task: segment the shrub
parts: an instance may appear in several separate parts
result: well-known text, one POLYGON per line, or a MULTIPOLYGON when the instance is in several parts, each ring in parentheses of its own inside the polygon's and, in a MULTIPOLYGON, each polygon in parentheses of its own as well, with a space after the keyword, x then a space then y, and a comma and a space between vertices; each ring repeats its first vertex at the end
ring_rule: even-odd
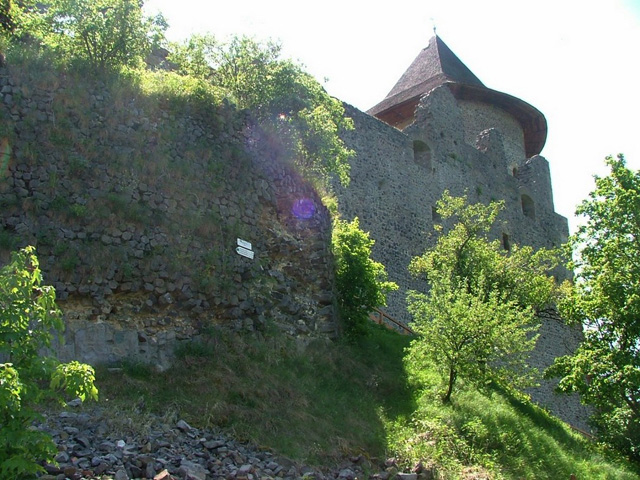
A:
POLYGON ((22 0, 15 11, 17 27, 12 35, 19 39, 35 39, 52 49, 64 61, 86 63, 91 69, 100 71, 127 66, 139 66, 153 46, 162 41, 167 25, 161 14, 154 18, 146 17, 143 11, 143 2, 136 0, 22 0))
POLYGON ((57 450, 50 436, 43 432, 29 428, 38 417, 35 407, 47 399, 63 400, 65 394, 84 400, 88 398, 97 399, 97 390, 94 384, 95 373, 92 367, 76 362, 61 364, 54 358, 42 354, 43 349, 50 346, 53 331, 61 332, 63 326, 61 314, 55 304, 55 290, 49 286, 41 286, 42 277, 34 247, 27 247, 12 254, 10 263, 0 270, 0 358, 7 363, 0 363, 0 478, 30 478, 43 469, 39 463, 52 460, 57 450))
POLYGON ((369 237, 368 233, 361 230, 359 226, 359 221, 356 217, 352 222, 338 220, 334 223, 332 241, 332 246, 336 264, 336 282, 338 306, 346 335, 351 338, 360 336, 365 332, 369 314, 377 307, 386 305, 386 294, 398 288, 397 284, 387 281, 387 274, 384 265, 371 259, 371 250, 375 241, 369 237))

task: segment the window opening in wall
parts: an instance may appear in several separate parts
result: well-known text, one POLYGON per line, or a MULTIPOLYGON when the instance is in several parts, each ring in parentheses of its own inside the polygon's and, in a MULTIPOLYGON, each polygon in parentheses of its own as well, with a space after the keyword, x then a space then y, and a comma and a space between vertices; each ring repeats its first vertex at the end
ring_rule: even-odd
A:
POLYGON ((437 212, 437 208, 434 206, 433 205, 431 209, 432 213, 432 219, 433 223, 441 223, 442 219, 441 215, 437 212))
POLYGON ((521 197, 522 206, 522 210, 524 215, 530 218, 535 219, 535 205, 533 200, 528 195, 524 194, 521 197))
POLYGON ((510 242, 509 235, 508 235, 505 233, 503 233, 502 238, 503 249, 509 251, 510 249, 510 242))
POLYGON ((427 168, 430 170, 432 169, 431 156, 431 150, 428 145, 424 142, 417 140, 413 141, 414 160, 417 164, 427 168))
POLYGON ((518 170, 515 166, 512 170, 512 174, 515 178, 517 176, 518 170))

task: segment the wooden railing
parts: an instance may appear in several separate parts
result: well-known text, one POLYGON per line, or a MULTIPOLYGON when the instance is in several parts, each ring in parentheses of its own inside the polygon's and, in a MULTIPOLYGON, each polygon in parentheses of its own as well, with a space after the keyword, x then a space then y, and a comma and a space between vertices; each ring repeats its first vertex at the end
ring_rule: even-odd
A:
POLYGON ((404 335, 415 335, 415 333, 407 326, 399 322, 381 310, 377 308, 369 314, 370 319, 376 323, 379 324, 404 335))
POLYGON ((569 425, 572 430, 582 435, 586 438, 590 440, 592 440, 594 439, 594 435, 593 434, 579 428, 572 425, 569 425))

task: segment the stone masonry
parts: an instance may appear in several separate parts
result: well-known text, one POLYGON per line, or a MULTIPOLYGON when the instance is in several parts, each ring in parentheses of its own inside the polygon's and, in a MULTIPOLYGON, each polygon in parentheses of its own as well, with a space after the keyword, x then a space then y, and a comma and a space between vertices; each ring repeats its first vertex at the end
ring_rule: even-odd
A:
POLYGON ((330 252, 330 217, 313 187, 277 157, 278 140, 228 103, 196 111, 185 105, 176 110, 159 102, 144 103, 135 92, 120 91, 102 83, 45 75, 35 79, 10 66, 0 69, 0 138, 11 154, 6 170, 0 172, 0 266, 6 262, 12 250, 34 244, 46 284, 54 285, 66 323, 65 343, 55 346, 61 360, 75 359, 91 363, 116 363, 125 359, 150 363, 163 370, 170 365, 176 343, 194 339, 203 329, 216 327, 248 332, 265 330, 267 322, 294 337, 335 336, 338 332, 332 304, 333 264, 330 252), (249 242, 254 259, 238 254, 238 241, 249 242))
MULTIPOLYGON (((412 321, 405 304, 408 290, 426 291, 425 282, 412 277, 408 270, 411 258, 422 254, 436 242, 434 224, 441 223, 434 206, 445 190, 454 195, 467 195, 471 203, 504 200, 505 207, 492 234, 507 250, 512 244, 529 245, 536 248, 561 246, 568 238, 568 221, 554 211, 548 160, 537 154, 541 148, 540 133, 533 132, 523 119, 521 101, 510 97, 506 100, 495 92, 483 93, 484 86, 470 73, 460 74, 466 67, 435 37, 416 61, 441 62, 435 65, 417 66, 434 75, 435 80, 412 79, 417 86, 427 85, 428 90, 417 94, 414 111, 406 110, 407 97, 396 87, 384 101, 367 114, 349 106, 347 113, 354 121, 356 129, 343 135, 347 145, 357 152, 351 167, 352 182, 347 189, 336 185, 341 215, 348 220, 359 216, 361 226, 376 241, 372 255, 386 266, 390 279, 401 287, 390 294, 385 312, 401 323, 408 324, 412 321), (428 50, 439 49, 434 57, 423 59, 428 50), (537 143, 537 151, 527 159, 527 150, 537 143), (470 89, 475 96, 459 93, 462 87, 470 89), (398 97, 400 104, 389 106, 389 100, 398 97), (478 82, 469 86, 457 82, 478 82)), ((532 363, 542 370, 556 357, 573 351, 581 338, 581 329, 569 327, 557 320, 544 320, 532 363)), ((567 400, 554 394, 552 382, 530 392, 534 398, 574 425, 585 428, 586 411, 575 398, 567 400)), ((415 62, 398 83, 410 92, 415 88, 405 80, 417 69, 415 62)), ((569 272, 559 269, 553 273, 560 280, 568 278, 569 272)), ((542 115, 530 107, 535 121, 544 122, 542 115)))
MULTIPOLYGON (((224 104, 201 111, 142 103, 135 95, 112 90, 104 83, 77 85, 65 77, 27 78, 9 65, 0 69, 0 140, 11 148, 11 159, 0 183, 0 264, 5 262, 11 249, 34 243, 48 284, 55 285, 67 324, 66 343, 57 347, 61 358, 100 363, 132 358, 167 368, 176 342, 191 340, 209 325, 223 325, 240 332, 264 329, 267 320, 294 337, 335 336, 338 330, 333 303, 333 265, 329 248, 330 217, 313 188, 278 158, 278 140, 232 107, 224 104), (250 242, 256 257, 251 260, 236 253, 238 238, 250 242)), ((425 284, 411 277, 406 266, 435 242, 436 203, 446 189, 455 195, 467 194, 471 202, 505 201, 505 210, 493 234, 508 249, 512 243, 548 248, 562 244, 568 237, 567 220, 554 212, 549 165, 539 154, 546 138, 546 122, 540 112, 518 99, 486 88, 436 36, 383 101, 367 113, 345 105, 356 129, 342 133, 347 146, 355 150, 349 187, 335 186, 343 219, 356 217, 376 242, 373 253, 401 288, 389 296, 387 313, 404 324, 411 323, 405 300, 408 289, 424 290, 425 284)), ((533 362, 543 369, 557 356, 574 350, 582 333, 557 321, 545 321, 533 362)), ((584 427, 585 412, 576 402, 554 397, 549 384, 533 392, 533 397, 573 424, 584 427)), ((569 274, 558 270, 559 279, 569 274)))

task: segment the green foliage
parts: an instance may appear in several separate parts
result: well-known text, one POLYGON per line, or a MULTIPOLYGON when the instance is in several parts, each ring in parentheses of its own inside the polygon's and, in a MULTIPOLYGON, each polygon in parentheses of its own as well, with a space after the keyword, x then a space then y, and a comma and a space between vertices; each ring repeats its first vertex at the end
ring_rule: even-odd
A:
POLYGON ((212 67, 215 63, 215 57, 218 46, 218 42, 214 36, 209 34, 203 35, 194 34, 186 40, 181 43, 171 43, 169 48, 170 52, 167 59, 171 63, 176 65, 179 74, 205 80, 209 80, 213 74, 213 69, 212 67))
POLYGON ((413 396, 408 390, 402 363, 402 350, 409 343, 407 338, 372 324, 371 334, 352 343, 317 341, 303 347, 292 338, 266 333, 259 338, 228 333, 218 330, 202 339, 199 345, 184 344, 178 351, 182 357, 170 370, 160 373, 105 372, 99 376, 101 395, 109 397, 109 405, 128 408, 142 397, 147 408, 153 412, 163 414, 169 405, 179 410, 181 416, 191 424, 203 428, 226 428, 232 430, 234 436, 268 448, 295 460, 311 464, 335 465, 348 455, 358 455, 364 452, 381 458, 385 454, 386 438, 382 417, 393 419, 411 412, 413 396))
POLYGON ((276 91, 279 85, 271 76, 276 75, 282 66, 279 60, 281 46, 273 42, 260 43, 246 36, 232 38, 229 42, 220 45, 220 48, 216 49, 214 60, 215 72, 214 81, 217 85, 225 87, 231 92, 241 108, 261 109, 269 105, 277 95, 276 91))
POLYGON ((3 478, 20 478, 31 476, 43 468, 38 464, 44 460, 51 461, 56 451, 52 440, 45 433, 29 428, 33 420, 37 418, 34 407, 48 396, 61 399, 60 390, 75 397, 97 399, 97 390, 93 383, 95 374, 90 366, 77 363, 59 364, 55 359, 40 354, 43 348, 50 346, 53 331, 61 331, 63 326, 60 313, 55 304, 55 293, 52 287, 41 285, 42 279, 38 261, 31 246, 12 254, 11 262, 0 270, 0 358, 6 359, 8 363, 0 364, 0 474, 3 478), (48 380, 50 384, 49 390, 42 387, 48 380))
POLYGON ((175 72, 159 71, 155 72, 147 72, 142 78, 141 90, 147 97, 157 99, 162 107, 167 106, 172 109, 181 110, 186 106, 204 109, 210 114, 212 106, 219 106, 227 95, 225 91, 198 77, 181 75, 175 72))
POLYGON ((63 390, 69 395, 75 398, 79 398, 83 401, 90 399, 97 399, 98 395, 98 391, 94 384, 95 380, 95 374, 94 370, 91 366, 74 361, 64 364, 58 364, 52 374, 50 386, 52 390, 63 390))
POLYGON ((24 0, 20 5, 15 36, 19 38, 34 37, 57 52, 61 58, 86 61, 92 69, 102 70, 127 66, 139 66, 150 51, 153 44, 160 41, 167 26, 162 16, 148 18, 143 15, 142 8, 143 2, 136 0, 48 0, 44 1, 24 0))
POLYGON ((569 479, 572 473, 579 479, 635 479, 638 475, 627 463, 600 450, 597 445, 573 431, 566 425, 520 395, 491 388, 481 391, 469 388, 455 396, 451 403, 443 404, 434 392, 426 390, 418 400, 417 408, 410 419, 393 422, 389 429, 389 447, 403 468, 410 469, 420 462, 426 467, 432 466, 438 479, 482 478, 501 479, 569 479))
POLYGON ((396 284, 387 280, 387 275, 384 265, 371 259, 371 250, 375 242, 368 234, 360 229, 358 217, 351 222, 343 221, 338 219, 334 223, 332 237, 332 246, 336 264, 336 280, 337 300, 340 316, 344 324, 344 329, 347 336, 352 338, 360 336, 365 332, 369 314, 377 307, 386 305, 386 294, 398 288, 396 284))
POLYGON ((413 328, 420 336, 412 343, 407 356, 409 368, 418 374, 428 364, 438 365, 447 383, 444 401, 449 401, 456 381, 459 377, 477 381, 480 385, 492 381, 521 387, 532 383, 534 371, 527 367, 528 352, 534 347, 539 326, 536 313, 550 305, 554 290, 554 280, 546 274, 556 264, 555 254, 545 250, 535 252, 529 247, 513 246, 509 252, 502 249, 499 241, 488 241, 487 235, 502 207, 501 203, 492 202, 487 206, 479 203, 468 205, 466 197, 452 197, 446 191, 437 205, 438 212, 444 220, 455 216, 457 223, 446 233, 441 235, 433 249, 411 261, 410 270, 417 275, 424 275, 429 287, 429 294, 412 291, 408 296, 409 310, 414 318, 413 328))
POLYGON ((13 19, 12 4, 12 0, 2 0, 0 3, 0 33, 8 33, 13 31, 15 27, 15 20, 13 19))
MULTIPOLYGON (((288 98, 292 92, 285 92, 287 85, 283 84, 283 70, 291 66, 290 62, 280 60, 281 45, 270 41, 262 43, 246 36, 234 36, 227 42, 220 42, 211 34, 193 36, 181 44, 172 44, 168 60, 177 65, 178 71, 182 74, 210 80, 213 84, 229 91, 239 107, 253 110, 260 115, 284 96, 288 98)), ((290 72, 294 78, 300 72, 290 72)))
POLYGON ((355 153, 347 148, 339 136, 340 130, 349 130, 353 128, 352 120, 345 117, 344 107, 340 101, 329 96, 319 83, 300 66, 291 61, 280 59, 281 45, 271 42, 262 43, 245 36, 232 38, 229 42, 219 42, 211 35, 193 37, 180 45, 174 45, 169 60, 177 65, 180 72, 194 76, 199 79, 208 79, 212 84, 229 92, 239 107, 251 110, 265 133, 270 136, 280 144, 282 158, 291 160, 308 174, 325 182, 330 175, 336 175, 343 184, 349 184, 349 160, 355 153))
POLYGON ((593 419, 602 439, 624 452, 636 461, 640 461, 640 283, 640 190, 640 171, 633 171, 626 167, 624 157, 620 154, 617 159, 607 157, 606 162, 611 170, 607 177, 595 177, 596 187, 577 209, 576 214, 586 217, 586 221, 570 239, 569 246, 576 258, 569 266, 575 268, 576 278, 575 285, 565 285, 566 294, 560 305, 562 314, 569 320, 583 325, 585 338, 573 356, 560 357, 547 372, 547 376, 560 376, 559 390, 566 392, 580 392, 582 401, 597 408, 593 419))

